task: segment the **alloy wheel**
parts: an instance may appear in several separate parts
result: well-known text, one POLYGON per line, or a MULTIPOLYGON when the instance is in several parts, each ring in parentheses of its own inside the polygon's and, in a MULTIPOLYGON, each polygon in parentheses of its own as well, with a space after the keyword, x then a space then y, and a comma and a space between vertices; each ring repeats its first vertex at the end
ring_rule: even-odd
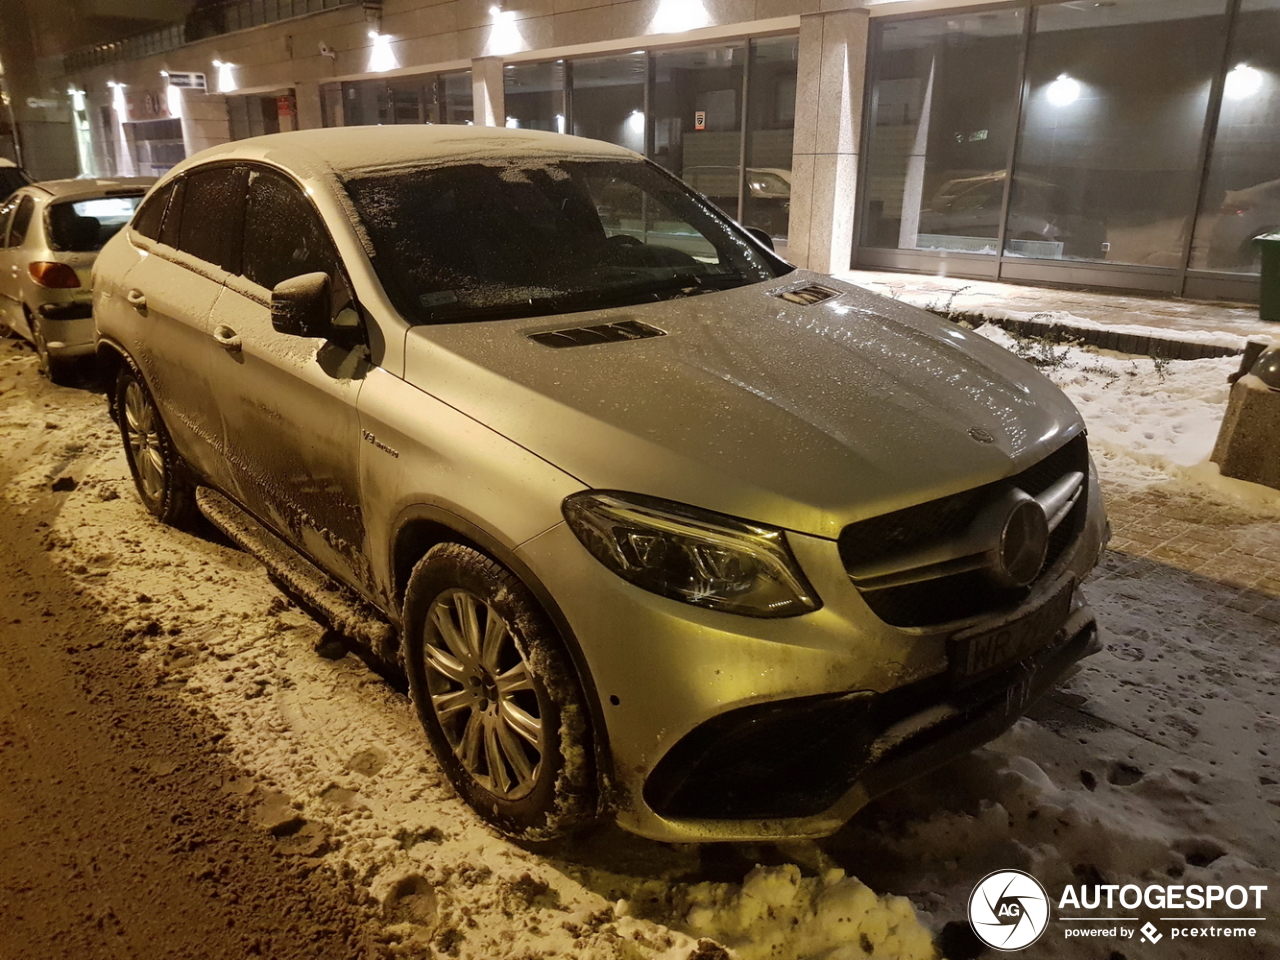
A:
POLYGON ((492 794, 505 800, 518 800, 534 790, 547 743, 542 710, 530 665, 517 645, 505 620, 490 604, 466 590, 455 588, 441 593, 431 605, 423 653, 432 708, 455 756, 472 778, 492 794))
POLYGON ((154 410, 136 381, 130 381, 125 390, 124 404, 125 430, 128 451, 144 492, 149 499, 157 500, 164 494, 165 476, 165 467, 157 418, 154 410))

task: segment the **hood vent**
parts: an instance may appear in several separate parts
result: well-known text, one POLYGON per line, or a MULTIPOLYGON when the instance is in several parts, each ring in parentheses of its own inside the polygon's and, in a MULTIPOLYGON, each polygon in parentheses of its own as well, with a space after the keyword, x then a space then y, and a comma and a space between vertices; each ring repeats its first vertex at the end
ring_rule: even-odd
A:
POLYGON ((788 302, 803 306, 812 306, 841 295, 839 291, 817 284, 813 284, 804 287, 778 292, 772 295, 788 302))
POLYGON ((561 348, 638 340, 666 336, 666 332, 637 321, 624 321, 616 323, 529 334, 529 339, 548 347, 561 348))

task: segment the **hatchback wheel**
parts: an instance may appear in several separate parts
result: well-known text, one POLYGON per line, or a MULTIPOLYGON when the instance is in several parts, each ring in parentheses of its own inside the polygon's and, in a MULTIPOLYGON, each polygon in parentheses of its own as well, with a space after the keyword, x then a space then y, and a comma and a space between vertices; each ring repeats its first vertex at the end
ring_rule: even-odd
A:
POLYGON ((53 383, 61 385, 65 384, 68 378, 69 365, 66 360, 60 360, 51 356, 48 350, 47 341, 42 322, 38 316, 28 314, 28 319, 37 356, 39 372, 53 383))
POLYGON ((484 818, 507 835, 524 840, 544 840, 568 834, 591 818, 597 806, 592 747, 584 695, 560 638, 526 587, 502 566, 470 547, 448 542, 432 548, 413 570, 406 593, 404 623, 405 659, 413 703, 439 761, 460 795, 484 818))
POLYGON ((189 525, 195 516, 194 488, 184 473, 183 466, 152 399, 145 386, 133 371, 127 368, 119 374, 116 385, 116 406, 122 438, 131 473, 140 497, 149 511, 164 523, 180 527, 189 525))

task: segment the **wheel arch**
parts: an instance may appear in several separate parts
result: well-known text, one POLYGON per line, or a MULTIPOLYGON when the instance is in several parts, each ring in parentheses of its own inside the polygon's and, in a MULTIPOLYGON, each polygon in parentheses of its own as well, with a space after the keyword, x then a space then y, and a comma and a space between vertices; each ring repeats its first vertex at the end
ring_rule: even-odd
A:
POLYGON ((582 649, 572 628, 556 600, 528 565, 507 545, 477 524, 442 507, 420 504, 406 508, 397 519, 391 543, 390 569, 392 578, 393 603, 401 631, 404 625, 400 616, 409 579, 414 567, 430 549, 440 543, 456 542, 472 548, 501 564, 526 586, 563 641, 587 704, 595 756, 595 769, 602 806, 607 805, 612 794, 612 756, 601 700, 582 649))
POLYGON ((118 423, 118 412, 114 384, 121 370, 127 368, 131 369, 137 377, 142 378, 141 370, 122 347, 113 341, 105 338, 100 338, 97 344, 95 354, 100 380, 106 391, 109 414, 112 420, 118 423))

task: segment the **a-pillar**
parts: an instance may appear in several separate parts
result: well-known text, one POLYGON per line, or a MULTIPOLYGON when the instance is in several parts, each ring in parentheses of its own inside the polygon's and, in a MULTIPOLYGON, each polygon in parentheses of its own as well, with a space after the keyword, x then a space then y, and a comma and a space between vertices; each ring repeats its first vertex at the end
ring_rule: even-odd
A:
POLYGON ((475 124, 482 126, 505 126, 506 119, 505 106, 503 62, 501 57, 485 57, 472 60, 473 103, 475 124))
POLYGON ((799 53, 792 199, 788 258, 800 266, 826 273, 849 268, 853 245, 857 179, 869 27, 869 13, 855 0, 844 10, 802 16, 799 53))

